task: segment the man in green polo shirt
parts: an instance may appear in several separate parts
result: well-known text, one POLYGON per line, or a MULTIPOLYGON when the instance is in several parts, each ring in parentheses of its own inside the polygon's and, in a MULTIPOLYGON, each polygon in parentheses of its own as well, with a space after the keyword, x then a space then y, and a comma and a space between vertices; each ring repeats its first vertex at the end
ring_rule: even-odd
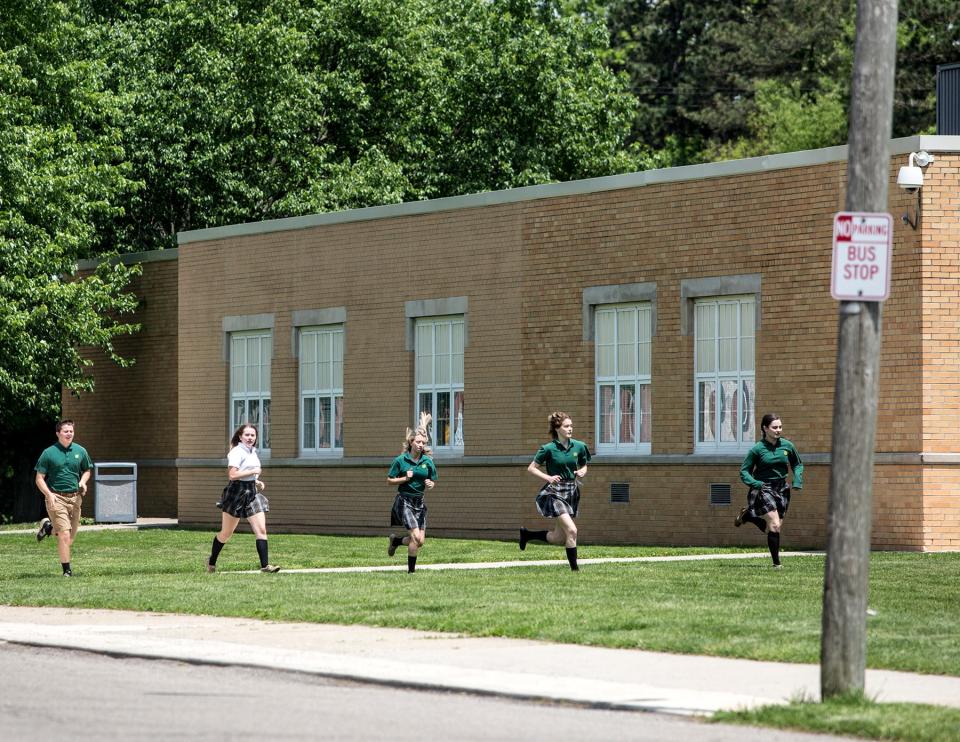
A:
POLYGON ((70 557, 71 546, 79 528, 82 499, 85 494, 92 467, 92 462, 86 450, 74 441, 74 423, 70 420, 60 420, 56 426, 57 442, 43 451, 35 467, 35 482, 44 497, 48 517, 41 522, 37 535, 38 542, 52 533, 57 536, 59 555, 64 576, 72 576, 70 557))

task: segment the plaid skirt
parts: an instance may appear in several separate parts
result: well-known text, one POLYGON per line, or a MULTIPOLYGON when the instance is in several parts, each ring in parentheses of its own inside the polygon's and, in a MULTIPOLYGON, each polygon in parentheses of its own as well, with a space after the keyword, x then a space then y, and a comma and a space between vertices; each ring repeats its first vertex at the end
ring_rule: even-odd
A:
POLYGON ((248 518, 256 514, 269 512, 269 503, 266 496, 256 491, 255 481, 232 480, 224 489, 221 498, 215 505, 224 512, 236 518, 248 518))
POLYGON ((573 517, 577 516, 579 508, 580 492, 578 480, 561 480, 556 483, 549 483, 543 486, 536 497, 536 506, 539 513, 544 517, 555 518, 565 513, 573 517))
POLYGON ((420 529, 425 531, 427 520, 427 507, 422 496, 405 496, 397 493, 391 511, 391 526, 401 526, 408 530, 420 529))
POLYGON ((766 513, 776 510, 782 520, 788 509, 790 500, 791 490, 785 479, 764 483, 761 488, 751 488, 748 493, 747 502, 748 515, 761 517, 766 513))

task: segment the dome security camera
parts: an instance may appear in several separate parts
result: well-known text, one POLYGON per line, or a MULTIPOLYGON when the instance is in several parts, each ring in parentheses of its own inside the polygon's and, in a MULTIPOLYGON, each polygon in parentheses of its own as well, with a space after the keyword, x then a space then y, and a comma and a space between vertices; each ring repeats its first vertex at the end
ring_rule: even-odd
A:
POLYGON ((913 165, 908 165, 900 168, 897 180, 897 186, 911 193, 918 191, 923 185, 923 173, 921 168, 913 165))
POLYGON ((923 186, 924 178, 922 168, 926 167, 934 161, 934 157, 925 151, 921 150, 920 152, 911 152, 908 158, 908 165, 900 168, 897 179, 897 185, 903 189, 910 193, 916 193, 923 186))

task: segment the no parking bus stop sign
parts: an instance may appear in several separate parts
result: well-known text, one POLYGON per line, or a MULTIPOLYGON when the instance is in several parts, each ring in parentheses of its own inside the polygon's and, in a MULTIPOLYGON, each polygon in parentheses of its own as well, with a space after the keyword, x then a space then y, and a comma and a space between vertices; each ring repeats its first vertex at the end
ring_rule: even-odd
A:
POLYGON ((887 213, 840 212, 835 215, 833 229, 833 248, 831 293, 835 299, 843 301, 885 301, 889 295, 893 229, 892 217, 887 213))

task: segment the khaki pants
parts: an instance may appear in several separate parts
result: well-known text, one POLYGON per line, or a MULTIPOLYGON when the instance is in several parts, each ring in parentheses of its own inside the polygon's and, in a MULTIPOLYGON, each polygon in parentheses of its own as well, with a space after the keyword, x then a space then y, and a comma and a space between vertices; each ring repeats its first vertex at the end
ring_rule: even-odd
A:
POLYGON ((76 535, 80 523, 82 500, 82 495, 78 492, 71 495, 54 493, 54 500, 53 507, 47 507, 48 518, 52 521, 54 534, 58 534, 64 531, 71 531, 76 535))

